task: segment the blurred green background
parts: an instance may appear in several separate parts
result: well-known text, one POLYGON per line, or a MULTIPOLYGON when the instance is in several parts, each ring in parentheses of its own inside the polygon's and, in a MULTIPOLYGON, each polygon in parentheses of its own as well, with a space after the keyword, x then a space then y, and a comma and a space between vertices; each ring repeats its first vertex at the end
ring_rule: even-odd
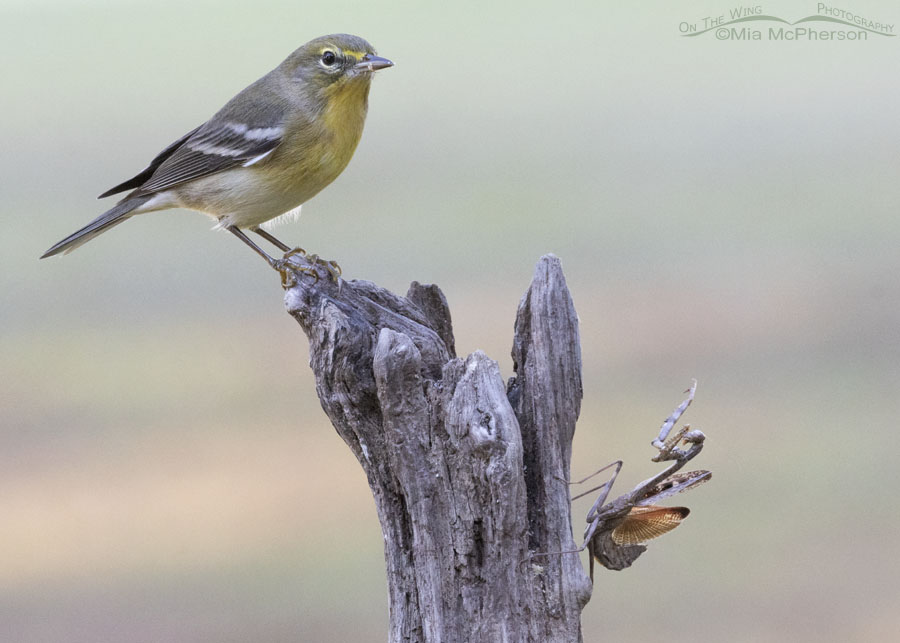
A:
MULTIPOLYGON (((900 628, 896 421, 900 414, 900 183, 898 179, 900 38, 871 37, 865 42, 733 42, 681 37, 677 26, 736 7, 722 2, 565 3, 395 2, 1 0, 0 15, 2 234, 0 238, 0 640, 17 642, 384 641, 388 627, 381 536, 363 473, 324 416, 315 397, 305 337, 283 310, 278 278, 247 248, 199 215, 176 210, 138 217, 65 258, 37 262, 42 251, 104 210, 95 195, 138 172, 166 144, 211 116, 228 98, 314 36, 339 31, 361 34, 397 64, 374 81, 366 133, 348 170, 277 235, 340 262, 348 278, 366 278, 403 293, 410 280, 439 283, 451 303, 460 354, 483 348, 511 375, 510 345, 515 309, 541 253, 561 256, 582 324, 585 403, 576 435, 573 472, 585 474, 617 457, 626 459, 617 492, 654 473, 649 442, 694 376, 701 386, 686 419, 710 437, 697 465, 714 471, 713 482, 683 498, 694 514, 624 573, 601 572, 583 618, 586 641, 871 641, 892 639, 900 628)), ((855 2, 843 8, 900 25, 897 3, 855 2)), ((763 10, 792 21, 816 12, 814 2, 783 2, 763 10)), ((590 502, 576 503, 576 538, 590 502)))

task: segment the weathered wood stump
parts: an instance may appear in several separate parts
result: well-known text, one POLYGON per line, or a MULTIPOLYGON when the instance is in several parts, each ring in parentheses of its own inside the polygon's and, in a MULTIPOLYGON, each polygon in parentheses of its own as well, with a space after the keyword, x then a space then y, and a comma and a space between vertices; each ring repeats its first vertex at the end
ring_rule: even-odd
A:
POLYGON ((311 366, 322 407, 367 474, 384 535, 390 606, 390 641, 395 642, 580 642, 580 612, 591 596, 591 584, 575 554, 529 559, 530 552, 574 550, 567 481, 572 441, 582 395, 580 343, 577 318, 558 258, 548 254, 539 260, 532 281, 519 306, 513 342, 515 376, 505 385, 496 362, 479 350, 463 359, 456 356, 449 307, 439 287, 413 283, 403 298, 366 281, 333 282, 323 273, 318 281, 302 274, 286 292, 285 305, 309 338, 311 366))

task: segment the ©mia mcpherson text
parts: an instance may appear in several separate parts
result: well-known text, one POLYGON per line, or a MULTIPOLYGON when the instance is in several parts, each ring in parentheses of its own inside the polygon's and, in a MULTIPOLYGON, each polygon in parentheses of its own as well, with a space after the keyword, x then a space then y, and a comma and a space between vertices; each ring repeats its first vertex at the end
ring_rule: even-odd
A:
POLYGON ((762 5, 735 7, 726 14, 703 17, 694 22, 683 21, 678 25, 681 36, 692 37, 712 32, 717 40, 775 40, 790 41, 849 40, 866 41, 871 37, 896 37, 895 24, 881 20, 874 20, 846 9, 818 3, 817 13, 792 21, 765 12, 762 5), (759 23, 771 23, 765 26, 759 23))

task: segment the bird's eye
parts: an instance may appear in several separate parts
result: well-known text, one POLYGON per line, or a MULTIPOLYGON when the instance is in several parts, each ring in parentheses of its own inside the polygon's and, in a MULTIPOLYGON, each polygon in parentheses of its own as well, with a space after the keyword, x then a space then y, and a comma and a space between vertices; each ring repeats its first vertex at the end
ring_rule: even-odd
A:
POLYGON ((322 55, 321 60, 324 65, 328 66, 332 66, 336 61, 336 57, 335 53, 327 49, 322 55))

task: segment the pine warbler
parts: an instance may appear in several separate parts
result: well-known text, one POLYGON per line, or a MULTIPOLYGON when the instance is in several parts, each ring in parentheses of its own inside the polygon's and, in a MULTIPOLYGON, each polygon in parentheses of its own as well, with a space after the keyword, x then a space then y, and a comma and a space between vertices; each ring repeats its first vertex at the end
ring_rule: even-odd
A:
POLYGON ((198 211, 216 219, 219 227, 231 231, 284 275, 286 261, 273 259, 240 230, 254 231, 286 253, 297 252, 258 226, 273 219, 299 214, 299 207, 332 182, 347 166, 360 139, 366 117, 368 96, 373 72, 393 65, 391 61, 376 55, 371 45, 361 38, 343 33, 314 39, 293 52, 280 65, 236 95, 207 122, 189 132, 160 152, 141 173, 101 194, 101 198, 129 190, 115 206, 78 231, 51 247, 41 258, 69 252, 116 225, 137 214, 179 207, 198 211))

